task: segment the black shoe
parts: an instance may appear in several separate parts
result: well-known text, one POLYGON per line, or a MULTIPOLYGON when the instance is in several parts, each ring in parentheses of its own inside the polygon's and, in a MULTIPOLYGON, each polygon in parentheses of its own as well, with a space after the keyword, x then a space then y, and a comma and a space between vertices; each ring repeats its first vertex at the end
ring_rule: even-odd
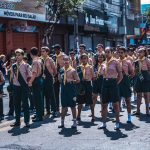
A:
POLYGON ((30 124, 29 123, 25 123, 25 127, 28 128, 30 128, 30 124))
POLYGON ((64 128, 64 125, 59 125, 58 128, 64 128))
POLYGON ((128 125, 129 124, 133 123, 131 121, 127 121, 128 125))
POLYGON ((40 122, 44 120, 42 119, 35 118, 37 119, 33 119, 32 122, 40 122))
POLYGON ((48 112, 47 110, 46 115, 50 115, 51 114, 49 110, 48 112))
POLYGON ((77 129, 77 126, 72 125, 71 128, 73 129, 77 129))
POLYGON ((13 127, 20 127, 20 123, 16 122, 13 124, 9 126, 13 127))
POLYGON ((34 120, 35 118, 36 120, 36 115, 35 115, 32 117, 30 118, 34 120))
POLYGON ((134 111, 132 115, 135 116, 139 116, 140 114, 140 112, 135 111, 135 113, 134 111))
POLYGON ((106 124, 100 124, 102 125, 98 126, 98 129, 106 129, 106 124))
POLYGON ((9 117, 14 116, 14 114, 9 112, 7 115, 7 116, 11 116, 9 117))
POLYGON ((150 114, 149 113, 145 114, 148 116, 146 117, 150 117, 150 114))
POLYGON ((91 121, 93 124, 95 122, 95 118, 92 118, 91 121))
POLYGON ((4 120, 4 116, 0 116, 0 121, 4 120))
POLYGON ((77 121, 79 121, 80 123, 81 119, 80 116, 79 118, 78 116, 77 121))

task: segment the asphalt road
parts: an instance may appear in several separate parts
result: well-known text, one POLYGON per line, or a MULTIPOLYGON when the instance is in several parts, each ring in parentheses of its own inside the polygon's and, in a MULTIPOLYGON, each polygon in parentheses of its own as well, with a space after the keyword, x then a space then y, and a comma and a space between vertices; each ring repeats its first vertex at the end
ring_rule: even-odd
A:
MULTIPOLYGON (((119 131, 114 130, 113 114, 110 111, 106 130, 98 130, 97 127, 101 123, 100 108, 100 104, 97 104, 95 109, 96 115, 96 120, 94 124, 90 122, 91 118, 89 117, 90 111, 85 109, 82 113, 82 122, 78 126, 77 131, 70 128, 72 124, 72 119, 71 115, 67 115, 65 122, 65 129, 58 129, 58 125, 60 124, 60 118, 56 118, 54 119, 50 117, 45 119, 42 123, 31 123, 31 128, 29 129, 24 128, 23 120, 20 128, 11 128, 10 125, 14 120, 6 116, 4 121, 0 122, 0 150, 150 150, 150 118, 146 117, 144 107, 144 100, 141 109, 141 113, 140 117, 132 116, 132 124, 126 124, 127 118, 126 108, 120 114, 121 127, 119 131)), ((8 111, 8 97, 4 97, 4 105, 5 115, 8 111)), ((132 107, 134 111, 135 108, 135 104, 136 103, 132 102, 132 107)))

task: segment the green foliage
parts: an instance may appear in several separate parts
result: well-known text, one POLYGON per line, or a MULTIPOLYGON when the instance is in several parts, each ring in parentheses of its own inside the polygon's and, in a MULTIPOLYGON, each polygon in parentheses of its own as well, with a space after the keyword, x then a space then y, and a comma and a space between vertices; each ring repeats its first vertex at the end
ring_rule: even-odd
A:
POLYGON ((50 23, 51 23, 44 32, 44 39, 50 39, 47 41, 51 40, 52 35, 54 30, 54 25, 58 22, 59 22, 61 18, 66 16, 77 17, 78 13, 79 10, 83 10, 81 9, 82 7, 82 3, 83 5, 84 0, 37 0, 37 8, 40 7, 45 7, 45 5, 47 9, 46 10, 46 15, 50 23))
POLYGON ((145 14, 147 18, 147 22, 149 22, 150 24, 150 8, 148 8, 145 12, 145 14))
POLYGON ((81 9, 82 3, 85 1, 83 0, 39 0, 37 1, 39 5, 40 3, 40 5, 43 4, 45 5, 46 3, 47 9, 47 15, 50 16, 49 19, 49 21, 53 20, 55 22, 59 21, 61 17, 68 16, 66 15, 72 16, 76 16, 78 10, 81 9))

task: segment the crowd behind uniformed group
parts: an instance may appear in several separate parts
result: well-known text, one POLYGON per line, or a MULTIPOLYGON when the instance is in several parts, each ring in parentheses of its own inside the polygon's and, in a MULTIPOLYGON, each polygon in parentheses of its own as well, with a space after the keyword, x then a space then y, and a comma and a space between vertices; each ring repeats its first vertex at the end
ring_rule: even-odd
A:
POLYGON ((150 54, 150 48, 143 46, 126 48, 120 45, 116 46, 116 48, 108 47, 104 48, 102 44, 97 45, 95 54, 86 50, 86 45, 82 44, 79 45, 79 52, 74 50, 70 51, 68 55, 62 52, 61 45, 57 44, 53 46, 53 55, 52 50, 45 46, 40 48, 32 47, 27 55, 23 49, 16 49, 13 55, 7 61, 5 55, 0 55, 0 122, 5 119, 3 112, 3 101, 5 94, 3 90, 3 87, 6 81, 9 81, 9 85, 6 87, 9 94, 9 109, 8 116, 15 116, 15 122, 10 126, 17 127, 21 125, 20 119, 23 113, 25 127, 29 128, 31 123, 43 121, 45 118, 50 116, 55 117, 60 117, 60 124, 57 128, 61 128, 65 127, 65 119, 69 106, 71 109, 73 120, 72 128, 76 129, 79 122, 82 121, 82 111, 83 105, 90 108, 91 112, 88 117, 91 117, 91 122, 95 122, 95 106, 100 95, 101 112, 102 122, 98 127, 100 129, 106 128, 106 123, 108 108, 111 109, 114 114, 116 119, 114 129, 116 130, 120 128, 120 123, 119 115, 123 104, 126 105, 127 111, 127 123, 132 123, 132 116, 140 116, 140 106, 143 97, 145 101, 145 113, 148 118, 150 114, 149 110, 150 106, 150 60, 148 57, 150 54), (135 112, 131 112, 131 95, 134 94, 134 99, 136 102, 137 108, 135 112), (35 112, 34 113, 31 118, 31 112, 35 112))

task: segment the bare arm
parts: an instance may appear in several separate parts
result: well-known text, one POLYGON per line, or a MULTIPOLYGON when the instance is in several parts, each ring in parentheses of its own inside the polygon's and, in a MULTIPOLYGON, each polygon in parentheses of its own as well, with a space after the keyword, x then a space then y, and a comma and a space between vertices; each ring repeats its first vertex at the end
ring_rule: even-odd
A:
POLYGON ((119 62, 118 61, 116 67, 118 74, 118 85, 120 83, 123 78, 122 70, 121 66, 119 62))

